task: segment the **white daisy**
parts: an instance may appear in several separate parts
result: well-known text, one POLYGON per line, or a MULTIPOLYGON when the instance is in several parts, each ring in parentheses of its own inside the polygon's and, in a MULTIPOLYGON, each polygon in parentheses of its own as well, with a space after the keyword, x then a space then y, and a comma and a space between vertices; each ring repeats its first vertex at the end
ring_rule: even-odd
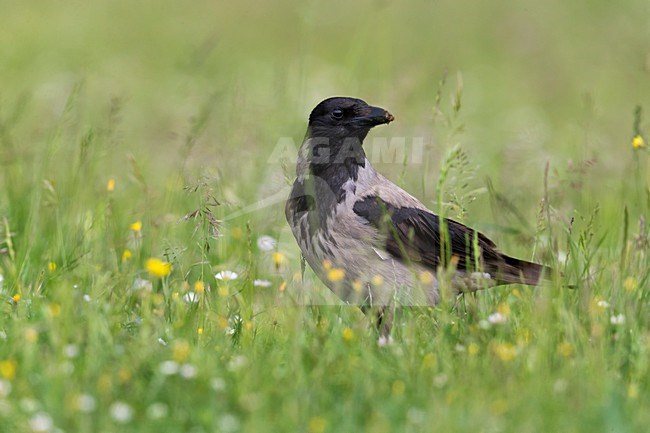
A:
POLYGON ((492 324, 502 324, 506 322, 507 321, 507 317, 498 312, 495 313, 488 316, 488 322, 492 324))
POLYGON ((566 380, 562 379, 558 379, 553 385, 553 389, 556 394, 561 394, 565 392, 568 386, 568 384, 566 380))
POLYGON ((12 388, 11 382, 7 381, 9 380, 0 379, 0 399, 7 397, 11 392, 12 388))
POLYGON ((186 379, 191 379, 195 377, 197 373, 197 371, 196 367, 191 364, 183 364, 180 368, 180 376, 186 379))
POLYGON ((147 409, 147 416, 151 419, 160 419, 166 417, 168 413, 168 408, 166 404, 159 402, 157 402, 150 405, 147 409))
POLYGON ((625 323, 625 316, 622 314, 617 314, 619 315, 611 316, 610 319, 610 323, 614 325, 621 325, 625 323))
POLYGON ((377 341, 377 345, 380 347, 384 347, 392 345, 394 342, 392 336, 390 336, 380 335, 380 336, 377 341))
POLYGON ((78 346, 77 346, 73 344, 69 344, 65 346, 64 347, 64 353, 67 358, 74 358, 78 356, 79 352, 78 346))
POLYGON ((35 412, 40 407, 40 403, 37 400, 29 398, 24 398, 20 400, 20 406, 23 411, 31 413, 31 412, 35 412))
POLYGON ((225 380, 219 377, 218 377, 211 379, 210 384, 211 388, 215 391, 221 391, 225 390, 226 386, 226 384, 225 380))
POLYGON ((140 278, 136 278, 133 283, 132 290, 137 291, 143 290, 146 291, 152 291, 152 285, 151 281, 144 279, 140 278))
POLYGON ((447 384, 448 380, 448 376, 444 373, 440 373, 434 377, 434 385, 439 388, 443 387, 447 384))
POLYGON ((412 424, 422 424, 425 420, 426 416, 426 412, 425 411, 418 408, 412 407, 408 410, 407 415, 407 420, 412 424))
POLYGON ((168 361, 164 361, 160 363, 158 368, 161 374, 168 376, 178 373, 179 369, 179 365, 175 361, 169 360, 168 361))
POLYGON ((236 431, 240 429, 240 423, 237 417, 231 414, 227 413, 220 418, 218 425, 218 431, 222 431, 228 433, 236 431))
POLYGON ((124 402, 120 401, 116 401, 110 406, 109 410, 110 414, 114 421, 124 424, 130 422, 133 417, 134 412, 130 405, 124 402))
POLYGON ((183 300, 187 303, 195 303, 199 302, 199 296, 197 293, 193 292, 188 292, 183 296, 183 300))
POLYGON ((244 356, 242 354, 231 359, 228 365, 228 369, 232 371, 238 370, 244 367, 248 364, 248 359, 244 356))
POLYGON ((88 394, 80 394, 77 398, 76 404, 79 411, 87 413, 95 411, 96 406, 96 400, 92 395, 88 394))
POLYGON ((260 279, 256 279, 253 283, 255 287, 270 287, 272 284, 272 282, 267 280, 260 279))
POLYGON ((262 235, 264 236, 260 236, 257 240, 257 244, 258 248, 262 251, 269 252, 275 249, 277 242, 275 239, 270 236, 266 235, 262 235))
POLYGON ((216 279, 219 280, 227 281, 234 280, 238 278, 238 274, 237 273, 233 271, 226 270, 224 271, 218 272, 215 276, 216 279))
POLYGON ((490 328, 491 327, 490 322, 484 319, 481 319, 478 324, 480 329, 486 330, 490 328))
POLYGON ((48 432, 53 430, 54 424, 52 419, 47 413, 43 412, 37 412, 29 421, 29 426, 33 432, 48 432))

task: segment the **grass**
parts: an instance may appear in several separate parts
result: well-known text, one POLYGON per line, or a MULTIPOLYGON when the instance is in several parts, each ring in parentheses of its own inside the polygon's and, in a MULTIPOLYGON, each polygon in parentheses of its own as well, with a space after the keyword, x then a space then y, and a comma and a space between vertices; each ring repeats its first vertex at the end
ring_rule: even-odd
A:
POLYGON ((279 2, 249 6, 228 3, 116 2, 76 5, 4 2, 0 19, 0 335, 0 431, 52 431, 257 431, 352 432, 437 431, 518 432, 645 431, 648 425, 650 328, 648 316, 648 155, 645 148, 633 149, 632 139, 640 134, 648 144, 649 58, 645 2, 505 2, 471 7, 450 1, 403 4, 365 1, 345 5, 345 14, 331 4, 279 2), (383 153, 376 167, 429 205, 484 231, 510 254, 559 266, 575 290, 558 281, 538 289, 512 285, 464 297, 455 309, 450 299, 434 309, 406 311, 397 319, 393 345, 379 347, 375 332, 357 308, 340 304, 309 271, 301 283, 299 253, 284 220, 281 198, 293 169, 290 159, 304 132, 307 114, 318 101, 334 94, 358 96, 390 110, 398 121, 371 133, 369 140, 405 137, 406 153, 400 160, 383 153), (262 235, 278 241, 269 252, 257 247, 262 235), (238 273, 236 280, 216 279, 224 270, 238 273), (422 159, 409 158, 422 142, 422 159), (256 279, 271 282, 268 288, 253 284, 256 279))

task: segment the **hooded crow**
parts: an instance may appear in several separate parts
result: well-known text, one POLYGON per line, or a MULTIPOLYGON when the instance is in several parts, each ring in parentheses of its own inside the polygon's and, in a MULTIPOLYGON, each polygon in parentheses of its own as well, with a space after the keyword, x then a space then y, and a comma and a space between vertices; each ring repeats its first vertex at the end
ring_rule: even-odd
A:
POLYGON ((296 168, 296 178, 285 208, 286 217, 305 259, 321 280, 344 301, 358 305, 366 312, 372 309, 378 312, 380 321, 389 306, 433 306, 441 300, 442 272, 448 270, 450 286, 457 292, 471 291, 486 287, 512 283, 536 285, 550 275, 550 268, 510 257, 498 251, 494 243, 484 235, 458 222, 437 216, 415 198, 377 172, 366 157, 362 144, 371 128, 394 121, 394 117, 384 109, 370 106, 362 100, 348 97, 333 97, 320 102, 311 113, 305 138, 299 151, 296 168))

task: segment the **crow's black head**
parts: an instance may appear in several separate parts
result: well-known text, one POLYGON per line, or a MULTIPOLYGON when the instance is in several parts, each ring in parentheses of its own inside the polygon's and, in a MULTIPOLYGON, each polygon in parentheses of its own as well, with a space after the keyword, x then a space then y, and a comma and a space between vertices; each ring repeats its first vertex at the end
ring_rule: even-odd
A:
POLYGON ((393 116, 383 108, 370 106, 362 100, 348 97, 332 97, 321 102, 312 110, 309 120, 309 136, 314 137, 325 137, 335 139, 355 138, 363 140, 372 127, 382 124, 386 124, 394 120, 393 116))

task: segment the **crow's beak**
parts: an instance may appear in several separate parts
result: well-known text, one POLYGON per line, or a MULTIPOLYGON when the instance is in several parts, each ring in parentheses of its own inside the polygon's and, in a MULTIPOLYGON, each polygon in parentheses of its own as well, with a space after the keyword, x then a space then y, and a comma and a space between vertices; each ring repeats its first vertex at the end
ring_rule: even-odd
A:
POLYGON ((394 116, 384 109, 383 108, 370 106, 367 111, 363 113, 352 121, 360 127, 373 127, 381 124, 385 124, 389 123, 394 120, 394 116))

